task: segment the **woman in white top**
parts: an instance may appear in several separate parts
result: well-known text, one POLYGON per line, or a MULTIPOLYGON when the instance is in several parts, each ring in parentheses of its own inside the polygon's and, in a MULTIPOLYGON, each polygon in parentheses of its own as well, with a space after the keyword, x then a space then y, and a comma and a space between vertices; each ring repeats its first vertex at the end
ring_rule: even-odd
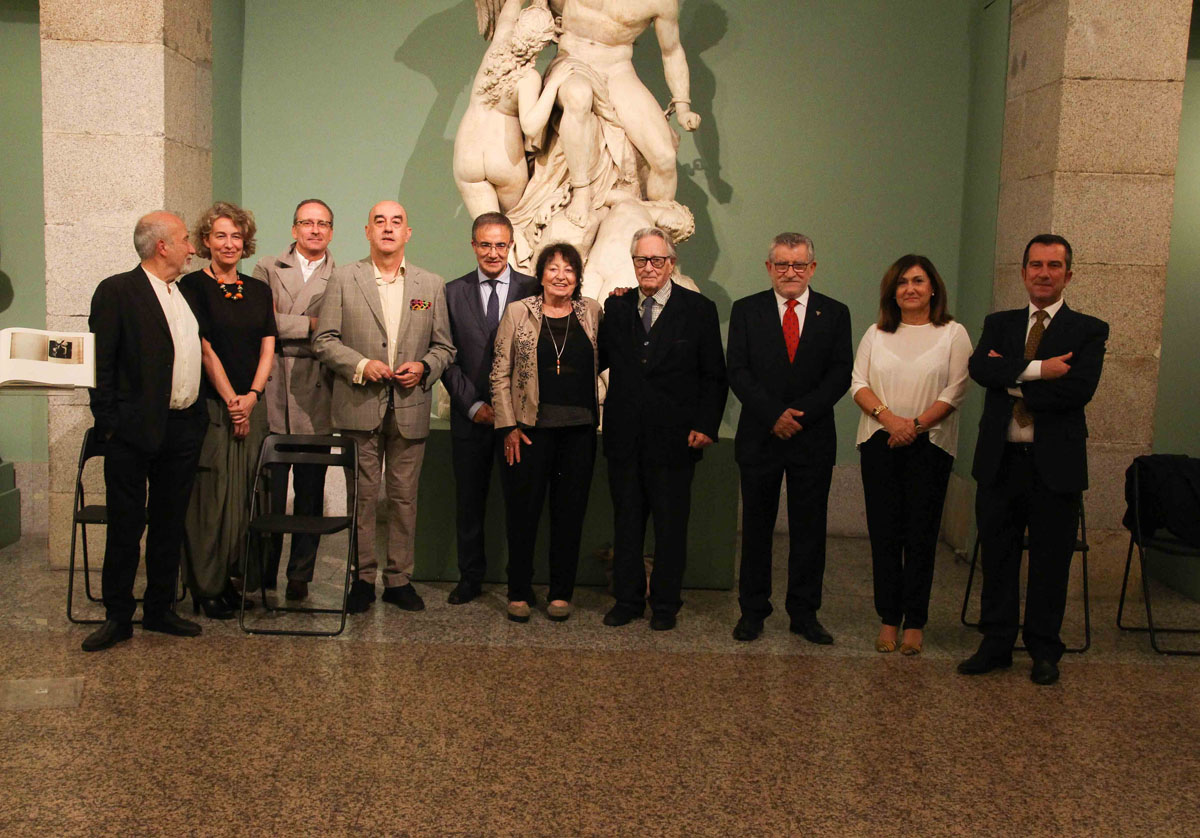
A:
POLYGON ((875 644, 878 652, 894 652, 903 623, 902 654, 915 655, 922 650, 941 514, 957 442, 957 412, 968 383, 968 362, 972 349, 966 330, 948 314, 945 284, 927 257, 909 254, 894 262, 881 281, 879 320, 868 329, 858 347, 850 393, 863 412, 857 435, 873 560, 875 605, 883 624, 875 644))

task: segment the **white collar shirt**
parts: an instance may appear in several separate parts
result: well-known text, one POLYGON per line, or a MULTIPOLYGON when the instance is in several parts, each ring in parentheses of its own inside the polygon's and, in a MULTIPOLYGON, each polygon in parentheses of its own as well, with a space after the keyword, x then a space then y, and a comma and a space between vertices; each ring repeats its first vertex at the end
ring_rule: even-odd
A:
POLYGON ((313 274, 326 260, 328 255, 326 251, 318 260, 310 261, 305 258, 298 248, 294 251, 301 271, 304 282, 307 283, 313 274))
POLYGON ((405 289, 406 259, 401 264, 394 279, 386 279, 374 263, 372 265, 387 328, 387 335, 389 366, 395 370, 399 329, 403 318, 405 289))
MULTIPOLYGON (((795 298, 798 304, 795 308, 795 313, 797 317, 799 326, 798 335, 802 335, 805 323, 807 307, 810 297, 811 288, 807 288, 799 297, 795 298)), ((773 291, 775 297, 781 324, 788 309, 787 307, 788 299, 773 291)))
POLYGON ((174 349, 173 358, 171 391, 169 407, 173 410, 184 409, 194 404, 199 394, 202 360, 198 322, 190 306, 174 282, 169 283, 151 274, 143 268, 151 287, 161 307, 168 325, 174 349))

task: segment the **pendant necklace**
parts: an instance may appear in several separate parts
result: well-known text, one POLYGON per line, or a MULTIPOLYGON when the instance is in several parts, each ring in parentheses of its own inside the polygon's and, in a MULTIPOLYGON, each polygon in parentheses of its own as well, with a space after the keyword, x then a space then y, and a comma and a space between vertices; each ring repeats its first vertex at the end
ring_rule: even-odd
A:
POLYGON ((545 321, 546 328, 550 335, 555 349, 556 357, 556 375, 561 375, 561 356, 565 348, 570 326, 571 315, 568 312, 566 327, 564 331, 564 342, 560 348, 548 321, 550 317, 547 315, 545 321))
POLYGON ((216 277, 214 272, 207 268, 204 270, 217 281, 224 295, 225 299, 230 299, 239 300, 243 299, 243 281, 239 275, 235 274, 238 277, 232 282, 224 282, 216 277), (237 286, 231 291, 230 286, 237 286))

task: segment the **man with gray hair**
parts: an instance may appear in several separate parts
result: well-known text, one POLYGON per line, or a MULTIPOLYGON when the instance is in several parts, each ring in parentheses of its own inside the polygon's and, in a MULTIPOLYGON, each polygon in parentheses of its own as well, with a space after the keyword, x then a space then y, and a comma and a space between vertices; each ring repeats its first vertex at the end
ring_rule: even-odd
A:
POLYGON ((791 631, 818 645, 834 641, 818 620, 825 560, 828 495, 836 456, 836 437, 833 406, 849 389, 853 359, 850 319, 847 306, 809 288, 817 265, 811 238, 797 233, 782 233, 773 240, 765 266, 773 288, 735 301, 731 311, 727 351, 730 386, 743 405, 735 437, 735 455, 741 474, 743 529, 739 590, 741 616, 732 634, 737 641, 752 641, 760 635, 771 607, 772 543, 782 481, 786 475, 789 545, 786 605, 791 631))
POLYGON ((94 291, 89 319, 96 346, 96 386, 89 392, 95 435, 105 444, 104 471, 108 517, 101 588, 107 620, 81 643, 84 651, 100 651, 130 638, 136 603, 133 592, 143 532, 149 529, 146 546, 146 589, 143 602, 143 630, 181 636, 200 635, 201 627, 176 615, 172 609, 182 543, 183 522, 207 424, 202 402, 198 399, 202 366, 200 321, 194 314, 201 301, 187 298, 175 283, 193 250, 184 221, 172 213, 154 212, 137 221, 133 240, 141 263, 131 271, 105 278, 94 291))
POLYGON ((638 282, 637 292, 608 297, 598 339, 609 360, 609 383, 604 405, 603 434, 614 513, 613 585, 616 602, 604 618, 605 625, 622 626, 643 615, 647 597, 643 555, 647 518, 654 516, 655 554, 649 587, 652 630, 672 630, 682 603, 681 588, 685 568, 691 482, 703 449, 716 442, 728 392, 717 310, 710 300, 671 281, 677 253, 667 233, 652 226, 635 232, 630 252, 638 282))

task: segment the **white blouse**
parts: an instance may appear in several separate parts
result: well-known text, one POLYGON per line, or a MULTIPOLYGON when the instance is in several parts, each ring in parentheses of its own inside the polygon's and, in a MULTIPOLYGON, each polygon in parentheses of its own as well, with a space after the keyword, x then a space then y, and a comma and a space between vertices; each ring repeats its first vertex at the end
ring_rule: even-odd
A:
MULTIPOLYGON (((958 409, 963 399, 969 378, 967 364, 973 348, 965 328, 955 320, 940 327, 929 324, 918 326, 900 324, 895 333, 882 332, 876 325, 870 326, 858 346, 850 391, 852 397, 866 386, 897 416, 916 417, 936 401, 946 402, 957 409, 930 428, 930 441, 954 457, 956 452, 958 425, 958 409)), ((856 445, 860 445, 883 427, 876 419, 864 413, 859 422, 856 445)))

